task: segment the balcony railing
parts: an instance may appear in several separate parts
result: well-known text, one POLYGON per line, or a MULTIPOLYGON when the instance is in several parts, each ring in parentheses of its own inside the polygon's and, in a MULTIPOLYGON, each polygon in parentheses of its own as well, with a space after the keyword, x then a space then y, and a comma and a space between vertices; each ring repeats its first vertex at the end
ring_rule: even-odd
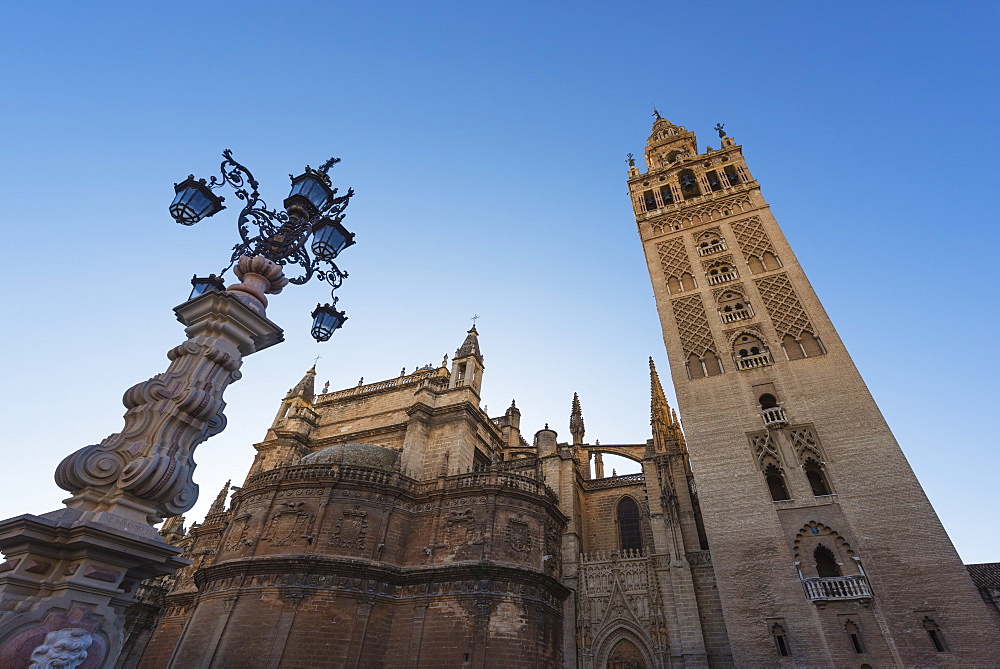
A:
POLYGON ((746 309, 740 309, 727 312, 720 312, 723 323, 729 323, 741 320, 745 320, 751 318, 752 316, 751 312, 746 309))
POLYGON ((731 271, 709 276, 708 281, 710 285, 713 285, 734 280, 738 278, 736 271, 731 271))
POLYGON ((698 250, 700 255, 703 256, 709 255, 720 252, 726 250, 724 243, 720 242, 709 246, 701 247, 700 246, 698 250))
POLYGON ((771 362, 770 356, 767 352, 762 354, 754 355, 744 357, 740 357, 736 359, 739 369, 751 369, 769 366, 771 362))
POLYGON ((763 410, 760 414, 766 427, 778 427, 789 424, 783 408, 781 407, 771 407, 763 410))
POLYGON ((863 574, 849 576, 831 577, 819 577, 803 579, 803 584, 807 597, 813 601, 860 599, 871 599, 872 595, 869 583, 863 574))

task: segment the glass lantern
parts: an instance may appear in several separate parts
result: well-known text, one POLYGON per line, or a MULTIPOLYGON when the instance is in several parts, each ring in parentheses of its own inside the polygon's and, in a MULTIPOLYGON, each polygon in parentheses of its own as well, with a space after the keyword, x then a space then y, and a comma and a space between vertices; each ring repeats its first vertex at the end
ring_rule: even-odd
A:
POLYGON ((220 292, 225 291, 225 284, 222 278, 212 274, 207 277, 200 277, 194 276, 191 281, 193 287, 188 299, 190 300, 208 292, 220 292))
POLYGON ((343 325, 347 318, 344 312, 337 311, 335 307, 337 301, 334 297, 333 304, 317 305, 316 309, 312 312, 313 322, 311 333, 318 343, 329 340, 333 333, 343 325))
POLYGON ((325 261, 331 261, 343 250, 354 243, 354 233, 348 232, 341 223, 342 217, 332 219, 324 217, 313 226, 313 239, 311 248, 317 259, 325 261))
POLYGON ((211 216, 225 208, 222 204, 224 198, 215 195, 206 184, 205 180, 195 180, 192 174, 187 179, 179 184, 175 184, 175 197, 169 208, 171 216, 179 223, 185 225, 192 225, 203 219, 211 216))
POLYGON ((310 211, 314 214, 322 212, 333 197, 333 192, 327 182, 326 174, 307 168, 304 173, 296 177, 292 177, 292 187, 289 195, 284 202, 285 209, 295 206, 302 207, 310 211))

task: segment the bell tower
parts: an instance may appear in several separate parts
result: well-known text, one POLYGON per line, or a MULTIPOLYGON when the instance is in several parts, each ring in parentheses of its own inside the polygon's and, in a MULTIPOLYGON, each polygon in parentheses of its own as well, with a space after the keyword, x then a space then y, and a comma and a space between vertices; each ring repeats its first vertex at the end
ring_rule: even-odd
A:
POLYGON ((738 666, 798 665, 873 666, 991 665, 1000 657, 1000 634, 866 386, 783 235, 744 160, 741 147, 718 126, 721 148, 699 151, 694 133, 655 114, 642 172, 630 155, 628 185, 654 292, 691 461, 698 481, 698 496, 734 658, 738 666))

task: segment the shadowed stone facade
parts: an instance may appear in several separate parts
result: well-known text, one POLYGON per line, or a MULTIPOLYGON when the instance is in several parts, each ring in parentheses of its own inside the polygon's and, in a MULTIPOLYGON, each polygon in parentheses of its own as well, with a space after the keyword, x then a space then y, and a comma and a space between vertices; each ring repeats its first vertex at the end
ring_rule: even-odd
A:
POLYGON ((182 517, 169 518, 160 532, 193 563, 174 575, 144 582, 140 604, 130 608, 121 667, 572 667, 589 668, 816 666, 995 666, 1000 658, 995 565, 972 566, 980 592, 969 577, 789 247, 732 138, 722 136, 722 148, 699 152, 694 134, 657 116, 646 152, 646 173, 630 164, 629 183, 684 424, 683 433, 651 360, 651 439, 641 444, 587 444, 580 399, 573 396, 566 442, 547 426, 525 441, 514 402, 501 416, 489 417, 480 404, 485 365, 474 326, 449 363, 334 392, 316 393, 313 369, 286 395, 245 479, 230 499, 228 482, 203 522, 185 531, 182 517), (602 454, 621 455, 641 464, 639 474, 605 476, 602 454))

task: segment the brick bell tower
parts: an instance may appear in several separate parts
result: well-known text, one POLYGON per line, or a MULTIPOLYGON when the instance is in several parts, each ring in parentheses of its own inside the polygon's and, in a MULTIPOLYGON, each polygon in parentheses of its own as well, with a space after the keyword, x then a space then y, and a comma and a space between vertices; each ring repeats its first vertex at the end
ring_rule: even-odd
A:
POLYGON ((1000 657, 1000 631, 984 605, 953 546, 785 238, 744 161, 741 147, 717 125, 722 147, 699 151, 694 133, 655 114, 645 153, 646 172, 640 171, 630 153, 628 182, 668 354, 733 654, 738 666, 810 665, 851 666, 994 666, 1000 657))

